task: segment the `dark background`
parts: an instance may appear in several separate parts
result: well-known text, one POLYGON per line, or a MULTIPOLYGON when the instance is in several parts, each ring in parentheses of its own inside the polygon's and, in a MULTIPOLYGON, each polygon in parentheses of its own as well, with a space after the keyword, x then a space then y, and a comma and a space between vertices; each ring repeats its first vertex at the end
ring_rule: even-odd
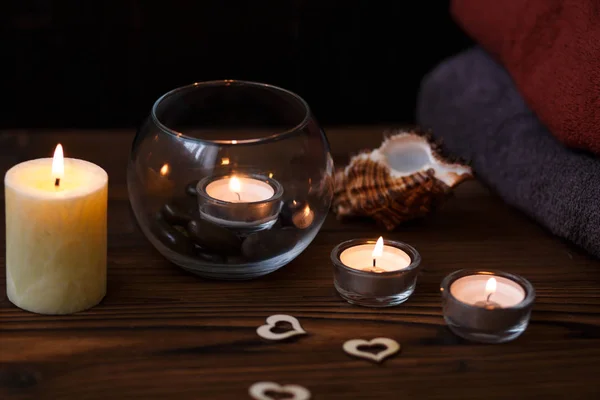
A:
POLYGON ((423 75, 443 59, 469 46, 471 42, 452 21, 448 11, 449 1, 434 0, 414 1, 344 1, 322 0, 229 1, 225 0, 175 1, 119 0, 115 1, 3 0, 0 6, 2 78, 0 82, 3 98, 0 114, 0 128, 89 128, 134 127, 145 117, 155 99, 170 89, 197 81, 220 79, 254 80, 281 86, 296 92, 308 101, 320 122, 324 124, 375 124, 412 122, 418 86, 423 75))

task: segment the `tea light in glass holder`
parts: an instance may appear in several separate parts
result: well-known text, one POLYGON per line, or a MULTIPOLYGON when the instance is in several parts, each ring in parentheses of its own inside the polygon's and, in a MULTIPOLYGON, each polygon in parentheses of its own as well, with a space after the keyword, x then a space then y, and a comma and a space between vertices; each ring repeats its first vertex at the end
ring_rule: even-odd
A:
POLYGON ((276 221, 282 206, 283 187, 276 180, 262 175, 250 173, 238 173, 230 175, 209 176, 199 181, 196 187, 197 191, 200 215, 206 220, 220 226, 244 232, 252 232, 267 229, 273 226, 276 221))
POLYGON ((459 336, 469 340, 490 343, 499 343, 513 340, 522 334, 528 326, 531 310, 535 296, 535 291, 532 285, 526 279, 516 275, 498 271, 488 271, 460 270, 449 275, 442 281, 441 288, 443 300, 443 312, 444 318, 450 329, 459 336))
POLYGON ((371 239, 356 239, 343 242, 334 248, 331 254, 334 270, 334 285, 340 296, 350 303, 370 307, 385 307, 397 305, 406 301, 414 291, 421 260, 420 255, 415 248, 403 242, 386 240, 381 237, 376 241, 371 239))

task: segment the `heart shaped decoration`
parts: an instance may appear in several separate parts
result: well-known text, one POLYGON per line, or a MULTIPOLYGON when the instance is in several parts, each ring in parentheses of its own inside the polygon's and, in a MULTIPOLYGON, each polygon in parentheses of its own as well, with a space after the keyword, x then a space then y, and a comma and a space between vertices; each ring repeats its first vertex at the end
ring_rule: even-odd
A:
POLYGON ((256 400, 272 400, 275 398, 267 394, 273 392, 281 394, 285 393, 294 396, 286 398, 290 400, 308 400, 312 397, 310 391, 303 387, 298 385, 280 385, 274 382, 259 382, 252 385, 249 389, 249 395, 256 400))
POLYGON ((388 357, 398 352, 401 347, 395 340, 387 338, 376 338, 369 341, 360 339, 355 339, 344 342, 343 348, 345 352, 353 356, 370 360, 379 363, 388 357), (362 346, 375 346, 377 345, 385 347, 385 349, 375 354, 358 349, 362 346))
POLYGON ((293 336, 307 334, 301 326, 299 322, 295 317, 287 315, 279 314, 277 315, 272 315, 266 319, 266 324, 261 326, 257 330, 257 334, 263 338, 269 340, 281 340, 289 338, 293 336), (278 333, 272 332, 278 322, 287 322, 291 324, 292 330, 287 331, 282 333, 278 333))

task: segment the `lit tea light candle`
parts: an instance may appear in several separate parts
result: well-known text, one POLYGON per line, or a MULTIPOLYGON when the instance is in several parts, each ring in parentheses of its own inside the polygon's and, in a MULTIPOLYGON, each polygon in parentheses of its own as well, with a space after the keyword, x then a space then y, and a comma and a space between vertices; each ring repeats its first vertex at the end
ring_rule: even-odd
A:
POLYGON ((262 175, 237 173, 230 176, 206 177, 198 182, 197 189, 200 214, 206 220, 221 226, 241 231, 251 232, 270 228, 276 221, 282 206, 281 199, 283 192, 282 186, 275 180, 262 175))
POLYGON ((451 274, 444 279, 441 286, 444 317, 450 329, 460 336, 470 340, 492 343, 504 342, 518 337, 527 327, 535 294, 533 287, 526 279, 515 275, 497 271, 475 271, 463 270, 451 274))
POLYGON ((62 146, 58 144, 53 157, 26 161, 11 168, 5 175, 6 222, 6 272, 7 294, 10 301, 22 309, 43 314, 67 314, 87 309, 99 303, 106 293, 106 264, 107 188, 108 178, 106 172, 98 166, 83 160, 64 158, 62 146))
POLYGON ((500 307, 505 308, 515 306, 524 300, 526 294, 524 288, 514 281, 500 276, 495 277, 491 277, 487 275, 472 275, 459 278, 451 285, 450 290, 453 296, 460 301, 469 304, 480 307, 491 308, 500 307))
POLYGON ((387 240, 380 237, 377 241, 361 239, 357 239, 344 242, 335 247, 331 254, 331 258, 334 265, 334 284, 339 294, 350 303, 373 307, 383 307, 396 305, 406 301, 414 291, 421 259, 419 253, 411 246, 405 243, 387 240))
POLYGON ((343 264, 351 268, 363 271, 378 273, 394 271, 406 268, 411 264, 411 258, 406 252, 399 248, 391 245, 384 245, 383 237, 380 237, 374 245, 368 244, 362 244, 348 248, 340 254, 340 259, 343 264))
POLYGON ((246 177, 239 177, 234 175, 228 178, 215 180, 206 186, 206 193, 211 197, 215 199, 227 202, 243 203, 248 203, 267 200, 275 195, 275 189, 267 182, 257 179, 246 177))

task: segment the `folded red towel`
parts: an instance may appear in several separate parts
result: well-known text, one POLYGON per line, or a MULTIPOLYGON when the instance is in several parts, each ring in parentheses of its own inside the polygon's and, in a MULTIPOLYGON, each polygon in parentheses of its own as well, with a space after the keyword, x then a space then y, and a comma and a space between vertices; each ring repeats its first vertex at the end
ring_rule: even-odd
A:
POLYGON ((503 64, 510 74, 521 94, 539 118, 559 140, 571 147, 585 149, 600 155, 600 22, 600 0, 452 0, 451 13, 459 25, 476 41, 503 64))

